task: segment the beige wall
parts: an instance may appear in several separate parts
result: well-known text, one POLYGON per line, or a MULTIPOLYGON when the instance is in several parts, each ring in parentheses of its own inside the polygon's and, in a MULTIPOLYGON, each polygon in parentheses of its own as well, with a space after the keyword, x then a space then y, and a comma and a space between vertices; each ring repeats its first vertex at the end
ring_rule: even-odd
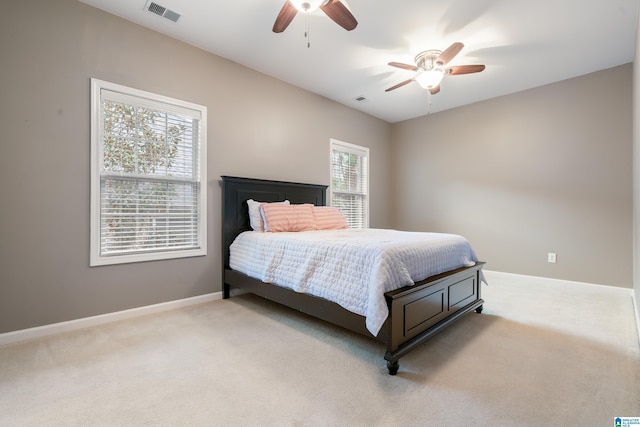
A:
MULTIPOLYGON (((454 232, 467 235, 492 270, 624 286, 631 285, 631 191, 631 79, 639 74, 625 66, 426 117, 392 125, 120 19, 73 0, 25 0, 6 3, 0 18, 0 130, 0 201, 0 333, 220 291, 220 174, 328 184, 328 158, 330 137, 371 148, 371 226, 454 232), (89 268, 89 78, 93 77, 209 106, 208 256, 197 258, 89 268), (548 251, 558 252, 558 264, 545 263, 548 251)), ((635 260, 640 252, 639 233, 636 228, 635 260)), ((636 294, 640 294, 640 273, 636 274, 636 294)), ((640 186, 636 175, 635 195, 640 186)))
POLYGON ((490 270, 626 287, 632 287, 632 65, 628 64, 615 68, 393 125, 392 129, 395 223, 398 228, 458 233, 467 236, 490 270), (557 264, 547 263, 547 252, 557 252, 557 264))
MULTIPOLYGON (((640 326, 640 120, 638 120, 638 114, 640 114, 640 28, 637 24, 635 59, 633 66, 633 168, 633 200, 634 206, 633 210, 634 214, 633 221, 633 262, 634 284, 634 290, 636 309, 636 324, 640 326)), ((640 14, 637 21, 640 25, 640 14)), ((640 336, 640 329, 638 333, 640 336)))
POLYGON ((0 145, 0 232, 0 333, 220 291, 220 174, 329 184, 329 138, 371 147, 371 187, 376 189, 371 198, 371 225, 378 227, 390 227, 389 124, 180 42, 155 33, 74 0, 24 0, 5 3, 0 18, 0 127, 3 136, 0 145), (91 76, 208 106, 208 147, 209 197, 208 256, 195 258, 89 268, 89 105, 91 76))

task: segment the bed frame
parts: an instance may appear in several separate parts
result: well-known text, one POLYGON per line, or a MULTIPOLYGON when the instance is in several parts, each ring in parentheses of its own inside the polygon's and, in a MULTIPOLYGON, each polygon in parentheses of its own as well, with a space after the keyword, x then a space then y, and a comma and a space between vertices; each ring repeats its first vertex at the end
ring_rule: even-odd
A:
POLYGON ((251 229, 249 223, 247 200, 252 199, 264 202, 281 201, 287 199, 294 203, 309 203, 325 206, 327 186, 224 176, 222 180, 223 196, 223 298, 229 298, 231 288, 238 288, 356 332, 384 342, 387 348, 384 358, 390 375, 395 375, 399 368, 398 359, 406 354, 436 333, 471 311, 481 313, 484 302, 481 298, 481 270, 484 263, 479 261, 475 266, 461 268, 431 277, 407 287, 385 293, 389 315, 378 335, 374 337, 366 328, 364 317, 351 312, 333 302, 255 279, 229 268, 229 247, 238 234, 251 229))

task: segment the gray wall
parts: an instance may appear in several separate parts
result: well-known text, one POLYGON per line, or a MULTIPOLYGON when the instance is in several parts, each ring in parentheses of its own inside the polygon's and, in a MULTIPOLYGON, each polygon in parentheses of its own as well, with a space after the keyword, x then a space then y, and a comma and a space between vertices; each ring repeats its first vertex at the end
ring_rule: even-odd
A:
MULTIPOLYGON (((426 117, 392 125, 72 0, 23 0, 6 3, 0 18, 0 130, 0 201, 0 333, 220 291, 220 174, 329 184, 329 138, 371 147, 371 226, 455 232, 467 235, 490 269, 628 287, 632 279, 631 81, 640 77, 625 66, 426 117), (93 77, 209 106, 208 255, 204 257, 89 268, 89 77, 93 77), (546 252, 557 251, 558 264, 546 264, 546 252)), ((640 252, 640 226, 636 229, 635 260, 640 252)), ((636 273, 636 294, 640 293, 640 273, 636 273)), ((640 183, 636 175, 635 194, 639 195, 640 183)), ((635 146, 640 146, 636 131, 635 146)))
POLYGON ((634 214, 633 219, 633 262, 634 284, 634 291, 636 307, 636 317, 637 325, 640 325, 640 122, 637 118, 640 113, 640 27, 640 16, 639 14, 636 30, 636 43, 635 60, 633 66, 633 138, 633 200, 634 206, 633 210, 634 214))
POLYGON ((627 287, 632 285, 632 64, 622 66, 549 85, 404 122, 394 124, 392 129, 395 224, 398 228, 459 233, 468 237, 482 260, 488 261, 487 269, 505 272, 627 287), (557 264, 547 263, 547 252, 557 252, 557 264))
POLYGON ((390 128, 389 124, 180 42, 155 33, 74 0, 25 0, 6 2, 0 15, 0 128, 3 136, 0 145, 0 233, 0 333, 220 291, 220 174, 328 184, 330 137, 371 148, 371 225, 377 227, 391 227, 389 157, 390 128), (208 253, 206 257, 89 268, 89 147, 90 77, 97 78, 208 106, 208 149, 209 195, 208 253))

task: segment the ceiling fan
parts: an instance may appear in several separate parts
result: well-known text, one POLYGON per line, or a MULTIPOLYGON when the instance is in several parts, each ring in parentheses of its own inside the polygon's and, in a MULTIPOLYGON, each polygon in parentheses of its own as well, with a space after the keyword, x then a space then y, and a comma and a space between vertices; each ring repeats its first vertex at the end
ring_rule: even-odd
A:
POLYGON ((440 90, 440 83, 444 76, 466 74, 481 72, 485 69, 485 65, 462 65, 445 67, 464 47, 463 43, 455 42, 444 51, 436 50, 429 50, 419 53, 415 58, 416 65, 412 65, 395 62, 388 63, 388 65, 399 68, 419 72, 416 76, 393 86, 385 90, 387 92, 394 90, 416 80, 423 88, 428 89, 431 94, 437 94, 440 90))
POLYGON ((305 13, 309 13, 314 11, 319 8, 330 18, 339 25, 348 31, 352 30, 357 26, 358 22, 344 4, 339 0, 287 0, 284 4, 275 21, 273 28, 273 32, 280 33, 286 29, 296 15, 298 11, 305 13))

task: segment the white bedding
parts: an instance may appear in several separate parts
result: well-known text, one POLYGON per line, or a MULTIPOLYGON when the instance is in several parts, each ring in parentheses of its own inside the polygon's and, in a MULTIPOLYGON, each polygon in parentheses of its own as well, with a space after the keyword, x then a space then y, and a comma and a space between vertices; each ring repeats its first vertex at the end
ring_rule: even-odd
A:
POLYGON ((249 276, 295 290, 330 300, 353 312, 366 317, 366 327, 375 337, 389 314, 384 297, 385 292, 407 286, 431 276, 464 266, 473 266, 477 260, 476 256, 469 242, 462 236, 450 234, 411 232, 382 229, 348 229, 342 230, 273 233, 249 231, 240 234, 230 246, 230 267, 249 276))

